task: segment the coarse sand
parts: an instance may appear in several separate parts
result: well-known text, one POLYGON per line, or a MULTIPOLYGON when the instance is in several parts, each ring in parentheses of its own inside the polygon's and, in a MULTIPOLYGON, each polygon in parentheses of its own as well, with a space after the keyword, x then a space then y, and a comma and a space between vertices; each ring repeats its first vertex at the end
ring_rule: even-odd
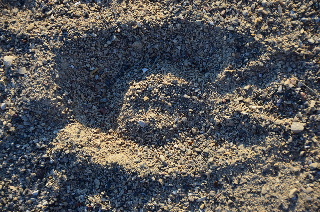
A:
POLYGON ((320 210, 320 43, 320 2, 316 0, 219 0, 215 1, 147 0, 0 0, 0 211, 81 211, 206 211, 286 211, 315 212, 320 210))

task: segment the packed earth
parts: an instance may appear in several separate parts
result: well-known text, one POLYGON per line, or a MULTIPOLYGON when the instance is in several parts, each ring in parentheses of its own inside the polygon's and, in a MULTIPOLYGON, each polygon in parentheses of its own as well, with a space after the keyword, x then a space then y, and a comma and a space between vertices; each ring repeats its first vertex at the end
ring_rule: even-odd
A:
POLYGON ((320 1, 313 0, 139 0, 0 0, 0 211, 81 211, 174 211, 260 211, 284 211, 315 212, 320 211, 320 1))

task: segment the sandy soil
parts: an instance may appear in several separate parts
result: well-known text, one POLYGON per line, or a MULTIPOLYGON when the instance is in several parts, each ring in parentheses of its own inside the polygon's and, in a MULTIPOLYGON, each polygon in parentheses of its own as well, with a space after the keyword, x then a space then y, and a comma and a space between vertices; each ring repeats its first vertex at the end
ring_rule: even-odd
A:
POLYGON ((320 70, 320 3, 316 0, 287 1, 283 0, 168 1, 146 0, 139 1, 85 0, 0 0, 0 211, 240 211, 319 211, 320 205, 320 70))

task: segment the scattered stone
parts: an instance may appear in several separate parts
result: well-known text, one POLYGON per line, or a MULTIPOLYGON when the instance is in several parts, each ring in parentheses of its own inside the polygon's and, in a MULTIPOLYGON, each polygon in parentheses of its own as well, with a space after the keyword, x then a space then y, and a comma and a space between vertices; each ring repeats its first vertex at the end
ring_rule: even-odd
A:
POLYGON ((308 194, 314 191, 314 189, 310 187, 309 187, 305 189, 305 193, 309 193, 308 194))
POLYGON ((26 28, 27 31, 30 31, 34 29, 35 28, 35 24, 34 23, 30 23, 26 28))
POLYGON ((316 103, 316 101, 315 100, 311 100, 309 104, 309 107, 313 109, 315 107, 316 103))
POLYGON ((5 110, 7 106, 7 104, 5 103, 1 103, 1 110, 5 110))
POLYGON ((198 199, 197 198, 197 202, 202 202, 206 200, 206 197, 202 197, 198 199))
POLYGON ((194 127, 191 129, 191 130, 193 134, 196 134, 198 131, 198 129, 194 127))
POLYGON ((208 160, 209 163, 211 163, 215 161, 214 157, 210 157, 208 160))
POLYGON ((301 168, 299 167, 291 167, 291 171, 295 174, 298 174, 301 170, 301 168))
POLYGON ((27 73, 27 71, 25 67, 21 67, 18 69, 18 73, 22 75, 28 74, 27 73))
POLYGON ((8 68, 12 66, 13 62, 16 57, 14 56, 4 56, 3 60, 5 61, 3 62, 5 67, 8 68))
POLYGON ((297 195, 298 191, 298 189, 294 188, 295 189, 291 189, 289 192, 289 198, 293 198, 297 195))
POLYGON ((162 155, 159 156, 159 157, 161 161, 165 161, 165 157, 162 155))
POLYGON ((261 190, 261 194, 265 195, 263 194, 265 194, 269 191, 269 187, 266 185, 264 185, 261 190))
POLYGON ((149 69, 147 68, 143 68, 142 71, 144 75, 149 69))
POLYGON ((310 169, 314 170, 315 169, 320 169, 320 163, 313 162, 315 163, 312 163, 309 165, 310 169))
POLYGON ((144 96, 143 100, 146 101, 150 100, 149 99, 149 97, 148 96, 144 96))
POLYGON ((297 188, 289 194, 294 199, 301 192, 296 209, 302 211, 318 211, 319 177, 318 122, 318 70, 319 36, 313 28, 319 21, 317 0, 307 2, 255 0, 246 4, 235 1, 212 2, 198 1, 129 1, 124 4, 108 5, 106 0, 38 1, 30 7, 21 0, 11 0, 16 4, 1 10, 0 15, 0 104, 5 101, 8 105, 0 109, 0 176, 1 207, 5 210, 32 211, 132 211, 136 210, 197 211, 258 211, 289 210, 294 202, 282 199, 285 188, 287 199, 291 188, 297 188), (4 61, 4 55, 19 56, 19 60, 9 57, 4 61))
POLYGON ((297 122, 293 122, 291 126, 291 131, 294 133, 299 133, 303 131, 305 126, 305 123, 297 122))
POLYGON ((39 191, 37 190, 33 192, 32 195, 34 196, 38 196, 39 195, 39 191))
POLYGON ((187 122, 187 118, 186 117, 182 117, 181 120, 181 122, 187 122))
POLYGON ((143 129, 145 127, 149 124, 141 120, 139 120, 138 123, 143 129))
POLYGON ((195 196, 190 195, 189 197, 188 195, 188 199, 190 202, 194 202, 196 198, 195 197, 195 196))

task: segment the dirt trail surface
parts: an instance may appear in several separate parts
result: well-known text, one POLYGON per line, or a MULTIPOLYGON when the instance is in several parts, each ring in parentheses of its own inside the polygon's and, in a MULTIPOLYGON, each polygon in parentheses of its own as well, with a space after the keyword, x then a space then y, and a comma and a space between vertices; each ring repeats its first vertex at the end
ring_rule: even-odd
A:
POLYGON ((316 0, 285 1, 285 0, 168 1, 42 0, 0 0, 0 205, 1 211, 242 211, 320 211, 320 70, 320 3, 316 0))

